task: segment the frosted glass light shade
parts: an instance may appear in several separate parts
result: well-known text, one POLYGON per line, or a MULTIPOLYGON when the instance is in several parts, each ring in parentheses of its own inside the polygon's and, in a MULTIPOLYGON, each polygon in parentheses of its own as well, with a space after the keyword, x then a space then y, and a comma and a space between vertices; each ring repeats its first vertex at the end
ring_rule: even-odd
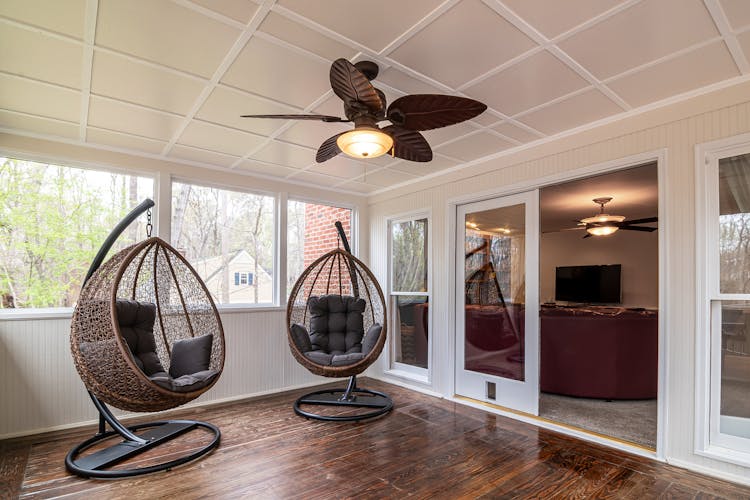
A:
POLYGON ((360 127, 338 136, 337 143, 340 150, 349 156, 356 158, 374 158, 382 155, 388 152, 393 146, 393 139, 388 135, 376 128, 366 127, 360 127))
POLYGON ((595 236, 604 236, 612 234, 617 231, 618 231, 619 227, 612 225, 605 225, 603 226, 596 226, 587 228, 587 232, 595 236))

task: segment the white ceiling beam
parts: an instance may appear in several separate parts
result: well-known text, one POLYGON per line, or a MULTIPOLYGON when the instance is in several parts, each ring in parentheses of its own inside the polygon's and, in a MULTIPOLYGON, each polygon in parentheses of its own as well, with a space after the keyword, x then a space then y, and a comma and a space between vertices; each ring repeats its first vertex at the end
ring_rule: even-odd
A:
POLYGON ((83 50, 82 59, 81 92, 81 116, 79 126, 79 137, 81 141, 86 141, 86 137, 88 122, 90 95, 91 97, 91 85, 95 39, 98 9, 98 0, 87 0, 85 10, 83 50))
POLYGON ((704 0, 704 3, 723 39, 735 63, 741 74, 745 75, 750 72, 750 66, 748 59, 735 35, 732 31, 727 17, 725 12, 718 0, 704 0))
POLYGON ((214 73, 209 82, 204 88, 194 103, 191 109, 185 117, 173 136, 162 151, 162 156, 167 156, 175 144, 216 87, 221 79, 225 74, 244 48, 259 26, 270 11, 276 0, 264 0, 263 4, 260 6, 223 59, 219 66, 214 73))
POLYGON ((631 106, 618 95, 604 84, 578 62, 559 47, 553 43, 540 32, 523 19, 499 0, 482 0, 485 4, 512 24, 523 33, 544 48, 582 78, 594 86, 601 92, 622 109, 626 111, 631 109, 631 106))

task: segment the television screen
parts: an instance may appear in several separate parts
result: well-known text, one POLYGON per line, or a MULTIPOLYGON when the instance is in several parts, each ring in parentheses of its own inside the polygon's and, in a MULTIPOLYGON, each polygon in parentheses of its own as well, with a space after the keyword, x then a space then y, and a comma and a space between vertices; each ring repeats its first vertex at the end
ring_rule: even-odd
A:
POLYGON ((612 265, 570 266, 556 267, 555 293, 555 300, 586 303, 608 303, 612 304, 621 302, 621 264, 612 265))

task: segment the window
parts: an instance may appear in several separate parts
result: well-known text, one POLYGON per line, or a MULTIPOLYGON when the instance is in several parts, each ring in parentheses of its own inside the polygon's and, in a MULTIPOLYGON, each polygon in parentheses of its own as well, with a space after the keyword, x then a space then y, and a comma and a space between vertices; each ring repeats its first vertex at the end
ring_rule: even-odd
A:
POLYGON ((353 245, 352 236, 352 209, 328 205, 289 200, 287 207, 287 297, 290 293, 296 281, 304 270, 318 258, 331 250, 340 247, 335 222, 340 221, 350 245, 353 245))
POLYGON ((177 182, 172 182, 172 243, 189 261, 204 281, 214 300, 220 304, 272 304, 274 300, 274 258, 275 242, 274 229, 275 197, 177 182))
POLYGON ((390 228, 390 256, 391 282, 390 298, 391 322, 393 326, 392 357, 394 363, 422 369, 428 368, 429 348, 429 315, 428 306, 429 300, 428 257, 428 221, 426 217, 392 222, 390 228))
POLYGON ((750 141, 738 146, 725 147, 714 151, 708 149, 707 162, 702 168, 706 182, 699 182, 699 199, 706 205, 697 210, 703 217, 702 247, 698 251, 703 256, 702 289, 704 300, 699 312, 699 337, 698 354, 702 369, 698 385, 703 387, 698 396, 699 415, 704 415, 697 434, 698 451, 737 463, 750 464, 750 349, 750 141))
POLYGON ((245 285, 253 285, 253 273, 244 273, 234 272, 234 286, 245 285))
MULTIPOLYGON (((0 299, 0 308, 27 308, 72 307, 79 294, 80 287, 90 264, 99 248, 115 225, 135 206, 147 197, 153 197, 154 183, 151 178, 0 157, 0 299)), ((146 237, 144 217, 138 219, 119 239, 113 252, 146 237)))

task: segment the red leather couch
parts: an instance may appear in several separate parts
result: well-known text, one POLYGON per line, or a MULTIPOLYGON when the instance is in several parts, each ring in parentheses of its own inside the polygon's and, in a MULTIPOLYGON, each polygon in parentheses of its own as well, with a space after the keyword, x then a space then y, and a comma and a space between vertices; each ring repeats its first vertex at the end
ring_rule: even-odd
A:
POLYGON ((540 350, 540 390, 545 392, 582 397, 608 399, 648 399, 657 397, 658 361, 658 316, 656 312, 650 311, 562 308, 543 308, 541 315, 540 350))

